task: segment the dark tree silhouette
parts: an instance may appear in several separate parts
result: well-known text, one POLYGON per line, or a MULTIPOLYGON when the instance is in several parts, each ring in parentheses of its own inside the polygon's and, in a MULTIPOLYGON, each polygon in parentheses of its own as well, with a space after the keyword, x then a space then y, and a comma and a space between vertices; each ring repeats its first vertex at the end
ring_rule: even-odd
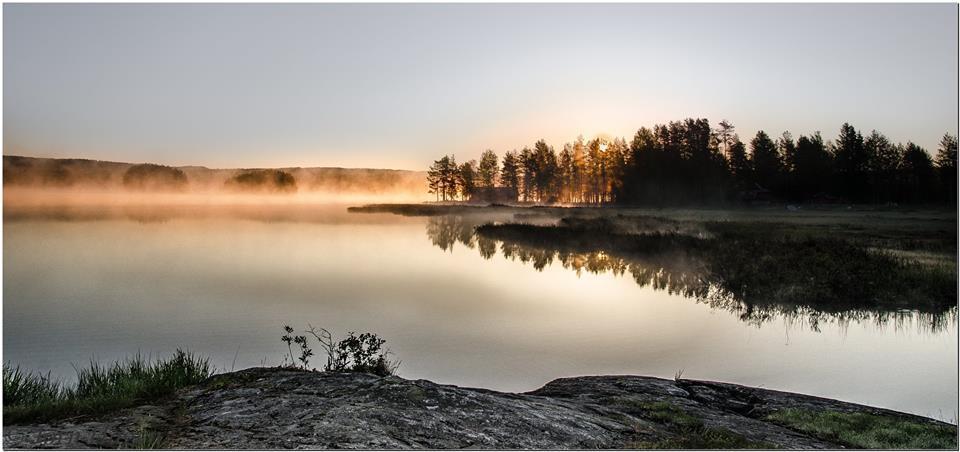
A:
POLYGON ((752 178, 752 174, 749 160, 746 152, 746 148, 745 144, 741 142, 737 136, 735 135, 731 144, 729 152, 729 160, 728 164, 730 169, 731 175, 735 182, 735 188, 738 190, 743 190, 749 187, 752 178))
POLYGON ((797 142, 797 151, 793 162, 792 179, 793 183, 792 190, 796 199, 809 199, 824 194, 829 187, 829 182, 832 178, 833 160, 819 132, 810 137, 800 136, 797 142))
POLYGON ((125 173, 123 177, 123 183, 126 188, 134 190, 165 190, 180 191, 186 189, 187 185, 187 178, 184 172, 180 169, 167 166, 152 164, 138 164, 130 167, 125 173))
POLYGON ((784 173, 788 173, 792 170, 795 158, 796 158, 796 145, 793 139, 792 134, 788 131, 784 131, 781 136, 777 141, 777 148, 782 164, 781 168, 784 173))
POLYGON ((730 151, 735 139, 738 140, 737 136, 735 132, 735 127, 728 121, 724 119, 718 125, 714 132, 714 135, 717 142, 718 149, 729 161, 731 158, 730 151))
POLYGON ((434 163, 428 168, 427 175, 428 192, 435 194, 437 202, 438 200, 439 202, 442 191, 442 179, 440 175, 440 166, 439 161, 434 161, 434 163))
POLYGON ((952 204, 956 203, 957 199, 957 159, 958 141, 955 135, 945 134, 941 140, 936 159, 936 164, 941 183, 941 199, 952 204))
POLYGON ((260 169, 258 170, 248 170, 242 171, 225 182, 224 186, 229 189, 248 192, 285 193, 292 193, 297 191, 297 186, 295 178, 289 173, 281 170, 273 169, 260 169))
POLYGON ((477 178, 475 169, 477 165, 475 161, 471 160, 460 165, 457 174, 457 185, 459 188, 461 199, 466 201, 473 194, 476 187, 477 178))
POLYGON ((500 178, 502 186, 510 188, 519 194, 521 173, 520 163, 516 151, 509 151, 504 156, 503 161, 503 165, 500 178))
POLYGON ((850 124, 844 123, 841 128, 840 134, 835 145, 834 154, 837 179, 837 191, 855 202, 861 202, 865 200, 868 191, 867 186, 868 181, 867 172, 870 158, 866 151, 862 135, 850 124))
POLYGON ((458 191, 459 169, 453 156, 443 156, 441 159, 434 161, 433 165, 429 168, 427 177, 429 189, 431 193, 435 193, 442 201, 454 200, 458 191))
POLYGON ((443 179, 443 184, 445 191, 445 198, 451 200, 455 199, 459 190, 459 168, 456 162, 455 156, 448 156, 441 160, 441 175, 443 179))
POLYGON ((897 175, 900 162, 902 160, 901 149, 892 143, 882 134, 875 130, 863 141, 868 158, 867 168, 869 175, 870 202, 880 202, 895 199, 897 195, 898 184, 897 175))
POLYGON ((522 196, 524 201, 531 201, 534 188, 534 184, 536 175, 536 162, 534 154, 532 150, 526 147, 520 152, 519 160, 522 176, 522 196))
POLYGON ((565 144, 558 158, 558 181, 560 188, 558 194, 561 202, 574 202, 576 193, 576 177, 577 170, 575 160, 574 147, 569 143, 565 144))
POLYGON ((934 170, 932 160, 926 150, 909 141, 904 151, 901 164, 903 180, 903 188, 902 193, 906 202, 916 203, 931 199, 934 194, 934 170))
POLYGON ((485 150, 482 155, 477 170, 477 186, 487 188, 494 187, 497 181, 497 177, 499 172, 498 167, 498 159, 496 154, 491 150, 485 150))
POLYGON ((779 183, 783 165, 781 158, 776 145, 764 131, 758 131, 755 137, 751 142, 751 165, 753 173, 753 181, 760 186, 769 189, 779 189, 779 183))
POLYGON ((544 140, 538 140, 534 147, 533 156, 533 163, 534 171, 532 176, 532 180, 537 201, 544 202, 554 202, 556 197, 552 196, 554 191, 554 183, 558 170, 558 165, 556 155, 552 147, 549 147, 544 140))

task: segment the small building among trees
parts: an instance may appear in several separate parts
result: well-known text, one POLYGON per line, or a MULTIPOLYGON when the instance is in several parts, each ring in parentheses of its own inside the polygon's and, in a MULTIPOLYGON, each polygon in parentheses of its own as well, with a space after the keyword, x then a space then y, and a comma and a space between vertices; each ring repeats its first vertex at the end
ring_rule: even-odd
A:
POLYGON ((518 199, 518 194, 517 190, 511 187, 475 187, 471 192, 469 200, 470 203, 490 203, 509 204, 516 203, 518 199))

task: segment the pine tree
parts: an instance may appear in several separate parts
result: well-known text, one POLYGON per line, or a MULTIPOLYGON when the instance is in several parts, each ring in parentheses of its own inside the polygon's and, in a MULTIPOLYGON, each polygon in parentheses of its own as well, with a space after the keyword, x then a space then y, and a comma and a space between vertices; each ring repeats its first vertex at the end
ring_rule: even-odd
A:
POLYGON ((895 199, 897 187, 897 171, 902 157, 899 149, 882 134, 874 129, 864 142, 865 153, 868 159, 867 168, 869 176, 868 180, 871 202, 885 202, 895 199))
POLYGON ((481 156, 480 162, 477 170, 478 186, 485 187, 493 187, 495 186, 498 173, 498 159, 496 154, 491 150, 485 150, 481 156))
POLYGON ((477 178, 476 175, 476 161, 472 160, 459 165, 457 173, 457 183, 460 189, 460 195, 462 200, 468 200, 475 190, 477 178))
POLYGON ((955 203, 957 199, 957 174, 958 142, 957 137, 949 134, 944 135, 940 142, 936 159, 936 165, 940 180, 940 189, 941 199, 951 203, 955 203))
POLYGON ((775 190, 779 189, 779 183, 783 165, 775 143, 769 137, 763 130, 757 132, 756 136, 751 142, 751 164, 755 183, 763 187, 771 190, 775 190))
POLYGON ((866 152, 862 135, 850 124, 844 122, 834 150, 835 165, 838 177, 837 186, 840 193, 854 201, 861 201, 866 198, 867 172, 869 157, 866 152))
POLYGON ((501 185, 512 189, 517 193, 519 193, 520 185, 520 171, 521 171, 518 157, 516 151, 508 151, 503 157, 501 174, 500 179, 501 185))
POLYGON ((933 162, 927 151, 912 142, 908 142, 906 146, 900 166, 903 179, 903 193, 907 201, 916 203, 925 201, 931 199, 933 194, 934 180, 935 175, 933 166, 933 162))

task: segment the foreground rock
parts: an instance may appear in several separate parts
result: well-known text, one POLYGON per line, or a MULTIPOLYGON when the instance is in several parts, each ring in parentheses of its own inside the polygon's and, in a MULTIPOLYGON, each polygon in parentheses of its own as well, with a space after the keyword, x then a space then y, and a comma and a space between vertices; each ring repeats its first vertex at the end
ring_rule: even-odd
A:
POLYGON ((801 448, 837 448, 851 445, 818 438, 770 421, 771 414, 786 409, 814 412, 865 413, 955 432, 956 428, 926 418, 814 397, 720 383, 627 376, 560 378, 535 391, 522 394, 505 393, 357 373, 321 373, 281 369, 254 368, 215 377, 155 405, 146 405, 95 418, 66 420, 51 424, 4 426, 3 443, 4 448, 96 448, 151 447, 201 449, 357 448, 374 449, 443 448, 573 449, 650 447, 801 448))

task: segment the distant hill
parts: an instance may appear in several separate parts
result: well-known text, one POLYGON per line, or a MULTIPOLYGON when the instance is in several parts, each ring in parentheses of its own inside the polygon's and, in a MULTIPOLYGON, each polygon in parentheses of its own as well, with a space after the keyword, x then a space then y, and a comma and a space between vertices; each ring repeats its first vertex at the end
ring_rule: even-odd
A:
MULTIPOLYGON (((265 170, 279 170, 292 176, 298 192, 361 193, 379 194, 400 192, 421 195, 427 193, 426 172, 402 170, 324 167, 250 168, 214 169, 198 166, 172 167, 166 174, 174 175, 183 174, 186 178, 185 190, 194 191, 223 191, 229 189, 228 182, 243 174, 265 170)), ((183 191, 184 186, 179 176, 165 178, 173 182, 166 187, 161 182, 164 178, 155 176, 147 183, 130 183, 143 179, 145 167, 152 173, 163 174, 163 166, 140 163, 113 162, 84 159, 62 159, 15 156, 3 156, 3 185, 8 188, 19 187, 44 188, 67 188, 109 190, 143 190, 144 185, 155 191, 183 191)))

